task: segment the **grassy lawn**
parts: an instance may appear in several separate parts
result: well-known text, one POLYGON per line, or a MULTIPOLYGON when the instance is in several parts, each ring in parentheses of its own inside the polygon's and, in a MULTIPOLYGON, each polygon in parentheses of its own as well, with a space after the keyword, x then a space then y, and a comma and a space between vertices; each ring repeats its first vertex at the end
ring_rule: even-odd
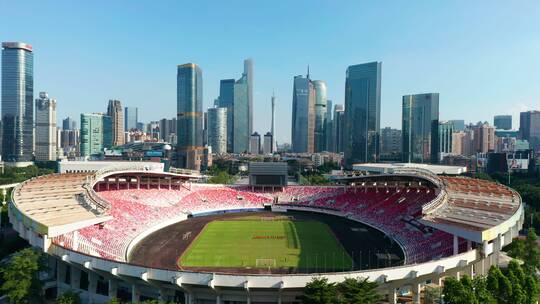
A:
POLYGON ((208 223, 179 260, 179 267, 223 267, 246 268, 294 268, 316 270, 349 270, 352 265, 352 260, 326 224, 316 221, 297 221, 288 219, 274 220, 264 220, 260 218, 250 217, 236 220, 219 220, 208 223))

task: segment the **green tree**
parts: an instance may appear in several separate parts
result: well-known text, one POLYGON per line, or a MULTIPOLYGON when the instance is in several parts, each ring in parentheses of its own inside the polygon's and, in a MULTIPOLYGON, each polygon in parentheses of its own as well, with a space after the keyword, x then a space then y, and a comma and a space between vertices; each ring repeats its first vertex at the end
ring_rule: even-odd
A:
POLYGON ((438 286, 434 287, 435 286, 426 286, 424 290, 424 303, 427 304, 441 304, 442 292, 442 288, 438 286))
POLYGON ((38 276, 39 272, 44 270, 43 255, 32 248, 26 248, 13 255, 6 265, 1 267, 0 270, 4 282, 0 289, 6 295, 11 303, 42 303, 42 284, 38 276))
POLYGON ((530 228, 526 237, 524 246, 525 250, 523 258, 524 264, 526 269, 532 273, 533 273, 540 269, 540 250, 537 244, 537 236, 534 228, 530 228))
POLYGON ((121 304, 121 301, 117 298, 114 298, 110 299, 110 300, 105 303, 107 304, 121 304))
POLYGON ((527 298, 526 303, 529 304, 533 304, 537 303, 540 293, 538 283, 535 278, 532 274, 530 274, 526 276, 525 281, 523 288, 525 292, 527 298))
POLYGON ((339 302, 346 304, 354 304, 358 303, 365 304, 372 304, 376 303, 381 300, 381 296, 377 293, 376 289, 378 284, 375 282, 369 282, 367 278, 348 278, 342 282, 337 285, 338 298, 342 301, 339 302))
POLYGON ((57 297, 56 303, 59 304, 79 304, 81 303, 80 294, 71 290, 69 290, 57 297))
POLYGON ((465 289, 463 285, 460 281, 453 277, 447 277, 444 282, 443 292, 443 296, 445 303, 452 304, 467 304, 470 303, 466 301, 466 293, 465 289))
POLYGON ((498 303, 496 301, 491 294, 487 287, 487 281, 485 277, 481 276, 476 276, 473 280, 473 287, 475 296, 478 302, 482 304, 494 304, 498 303))
POLYGON ((218 184, 230 184, 234 182, 234 178, 225 171, 220 171, 217 175, 213 176, 209 179, 209 183, 218 184))
POLYGON ((336 304, 337 295, 336 290, 336 285, 333 283, 328 283, 328 278, 313 278, 306 286, 304 289, 304 294, 302 297, 302 303, 307 304, 336 304))

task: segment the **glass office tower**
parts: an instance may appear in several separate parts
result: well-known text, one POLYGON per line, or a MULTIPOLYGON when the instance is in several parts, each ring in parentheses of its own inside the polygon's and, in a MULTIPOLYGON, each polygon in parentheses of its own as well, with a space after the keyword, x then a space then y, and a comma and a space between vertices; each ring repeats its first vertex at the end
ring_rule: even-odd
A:
POLYGON ((494 117, 494 126, 496 129, 505 130, 511 130, 512 128, 512 116, 510 115, 497 115, 495 116, 494 117))
POLYGON ((439 93, 428 93, 426 94, 419 94, 403 96, 402 105, 402 145, 403 161, 411 163, 438 163, 439 137, 439 93))
POLYGON ((227 108, 214 107, 216 108, 209 108, 207 112, 208 139, 208 145, 212 147, 212 152, 218 154, 222 154, 227 152, 227 108))
POLYGON ((304 77, 300 75, 294 77, 292 111, 292 130, 291 139, 292 151, 296 153, 314 153, 315 133, 315 89, 309 77, 304 77))
POLYGON ((248 137, 249 142, 249 135, 251 135, 253 131, 253 60, 250 58, 244 60, 244 71, 243 75, 245 75, 245 79, 247 86, 247 105, 248 109, 247 111, 248 131, 247 129, 248 137))
POLYGON ((80 150, 81 156, 88 156, 99 155, 103 153, 104 148, 108 148, 112 147, 113 141, 113 126, 111 117, 100 113, 92 113, 90 114, 81 114, 80 144, 80 150))
POLYGON ((315 92, 315 132, 314 136, 315 144, 315 152, 321 152, 326 150, 326 128, 328 116, 327 113, 327 87, 325 82, 320 80, 314 80, 312 82, 315 92))
POLYGON ((2 158, 4 161, 21 163, 24 162, 31 162, 33 158, 33 126, 34 122, 33 99, 33 55, 32 46, 24 43, 16 42, 4 42, 2 53, 1 94, 2 122, 2 158))
POLYGON ((136 107, 125 107, 124 110, 124 120, 125 124, 124 128, 126 132, 131 130, 133 129, 137 129, 138 115, 138 108, 136 107))
POLYGON ((525 112, 520 112, 520 122, 519 133, 520 139, 526 140, 530 143, 530 148, 536 152, 540 151, 540 111, 529 111, 525 112))
POLYGON ((247 75, 243 74, 241 78, 235 83, 234 88, 233 123, 233 153, 246 153, 249 149, 250 134, 249 131, 249 110, 250 112, 249 103, 249 85, 247 75))
POLYGON ((381 76, 382 62, 372 62, 370 63, 354 65, 348 67, 346 73, 345 96, 345 115, 344 140, 345 164, 347 168, 351 168, 354 163, 376 162, 379 157, 380 108, 381 94, 381 76))
POLYGON ((202 106, 203 102, 202 89, 202 71, 196 64, 190 63, 178 65, 177 74, 177 147, 178 151, 177 156, 178 163, 176 164, 181 168, 199 170, 201 165, 202 152, 203 148, 202 144, 203 136, 203 117, 202 106))

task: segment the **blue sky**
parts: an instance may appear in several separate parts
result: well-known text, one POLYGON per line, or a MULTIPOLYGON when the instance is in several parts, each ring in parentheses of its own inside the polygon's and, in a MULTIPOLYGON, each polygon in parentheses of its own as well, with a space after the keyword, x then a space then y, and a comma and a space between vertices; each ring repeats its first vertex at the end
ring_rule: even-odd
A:
POLYGON ((140 119, 145 122, 176 115, 176 65, 193 61, 203 68, 205 109, 219 95, 219 79, 241 77, 243 58, 254 58, 254 129, 265 133, 269 128, 270 96, 275 89, 277 100, 277 142, 289 142, 293 76, 306 73, 306 65, 310 65, 312 78, 324 80, 328 83, 328 95, 335 103, 344 103, 345 71, 348 65, 382 60, 382 99, 381 126, 401 127, 401 95, 428 92, 440 92, 440 119, 488 120, 491 124, 493 114, 514 114, 514 128, 518 128, 518 112, 530 109, 540 109, 540 4, 535 1, 235 1, 14 1, 0 0, 0 41, 25 41, 35 47, 35 92, 46 91, 58 100, 58 119, 68 116, 78 117, 81 112, 105 111, 108 99, 121 99, 124 105, 139 107, 140 119))

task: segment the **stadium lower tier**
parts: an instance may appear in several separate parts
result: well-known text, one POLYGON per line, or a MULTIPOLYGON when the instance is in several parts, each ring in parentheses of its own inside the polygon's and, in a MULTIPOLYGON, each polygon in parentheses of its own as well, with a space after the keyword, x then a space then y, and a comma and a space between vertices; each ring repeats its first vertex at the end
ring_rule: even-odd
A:
MULTIPOLYGON (((453 235, 421 225, 417 220, 421 213, 422 205, 434 199, 436 194, 434 189, 426 187, 355 187, 317 187, 289 186, 278 192, 260 192, 252 191, 246 187, 231 187, 216 185, 191 184, 191 186, 173 190, 160 188, 138 189, 111 189, 97 192, 100 196, 111 204, 110 214, 114 219, 55 237, 53 243, 68 249, 89 255, 120 262, 127 262, 128 248, 147 231, 181 221, 193 214, 222 210, 238 210, 263 207, 271 204, 282 207, 308 207, 314 210, 329 211, 366 224, 383 232, 399 243, 405 255, 404 264, 415 264, 445 257, 453 254, 453 235)), ((460 252, 467 249, 467 242, 462 239, 459 243, 460 252)))

